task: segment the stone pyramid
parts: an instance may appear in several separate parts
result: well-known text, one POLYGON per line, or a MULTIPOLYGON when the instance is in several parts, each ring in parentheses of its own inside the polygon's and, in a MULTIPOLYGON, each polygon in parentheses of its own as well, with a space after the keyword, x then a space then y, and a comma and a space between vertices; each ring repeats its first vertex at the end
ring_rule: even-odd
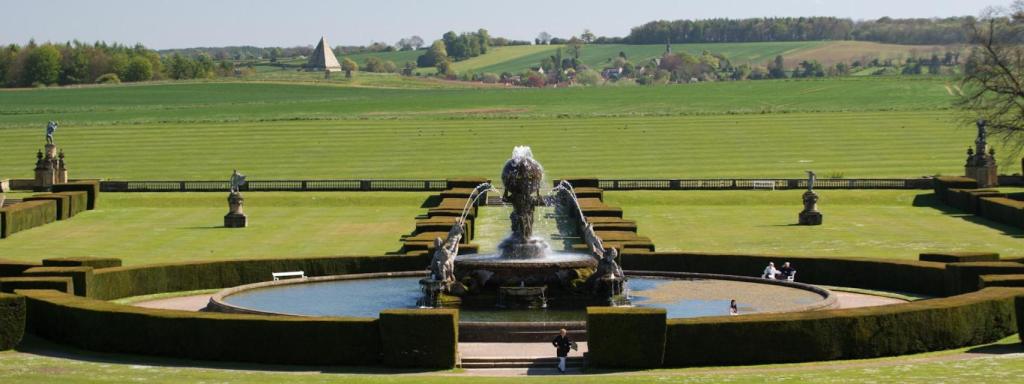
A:
POLYGON ((334 53, 326 41, 326 37, 322 37, 308 61, 306 65, 306 69, 312 71, 328 71, 332 72, 337 71, 341 71, 341 67, 334 53))

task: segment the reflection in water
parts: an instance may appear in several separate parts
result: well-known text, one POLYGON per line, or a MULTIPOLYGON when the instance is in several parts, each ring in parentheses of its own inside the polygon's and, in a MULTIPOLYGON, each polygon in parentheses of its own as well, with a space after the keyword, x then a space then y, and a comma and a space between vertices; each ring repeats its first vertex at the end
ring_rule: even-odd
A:
MULTIPOLYGON (((418 277, 391 278, 330 281, 287 285, 246 291, 226 297, 225 301, 231 305, 263 311, 311 316, 377 317, 381 310, 396 308, 413 308, 420 294, 417 284, 418 277)), ((721 280, 655 278, 654 277, 630 277, 633 304, 638 307, 653 307, 666 308, 669 318, 682 318, 727 315, 730 299, 736 299, 740 306, 740 313, 751 313, 767 311, 782 311, 806 305, 823 299, 820 295, 805 290, 773 285, 721 280)), ((462 308, 460 312, 460 321, 507 321, 511 322, 572 321, 585 321, 585 310, 579 309, 511 310, 462 308)))

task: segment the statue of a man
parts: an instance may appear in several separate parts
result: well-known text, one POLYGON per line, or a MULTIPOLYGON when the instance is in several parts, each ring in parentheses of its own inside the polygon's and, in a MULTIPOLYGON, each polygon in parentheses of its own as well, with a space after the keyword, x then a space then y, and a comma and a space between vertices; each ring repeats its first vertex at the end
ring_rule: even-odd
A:
POLYGON ((813 191, 814 184, 816 180, 816 175, 813 171, 807 170, 809 171, 806 171, 808 175, 808 180, 807 185, 808 187, 808 191, 813 191))
POLYGON ((246 184, 246 179, 245 175, 239 173, 236 168, 231 176, 230 181, 230 193, 238 193, 240 187, 246 184))
POLYGON ((46 144, 54 144, 53 138, 53 134, 54 134, 58 127, 58 123, 54 121, 49 121, 46 128, 46 144))
POLYGON ((986 129, 987 122, 983 119, 979 119, 977 122, 977 131, 978 129, 977 139, 979 142, 984 143, 987 141, 987 127, 986 129))

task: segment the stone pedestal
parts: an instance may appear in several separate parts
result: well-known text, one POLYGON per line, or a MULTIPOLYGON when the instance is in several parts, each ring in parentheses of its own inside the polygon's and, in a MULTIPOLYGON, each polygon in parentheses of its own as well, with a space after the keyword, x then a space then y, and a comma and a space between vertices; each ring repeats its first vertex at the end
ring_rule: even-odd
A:
POLYGON ((224 226, 227 228, 243 228, 247 226, 247 217, 243 212, 242 207, 244 200, 239 192, 231 192, 228 197, 229 209, 229 213, 224 216, 224 226))
POLYGON ((817 204, 819 197, 816 193, 811 190, 807 190, 802 196, 804 208, 799 214, 798 223, 801 225, 821 225, 823 218, 821 213, 817 209, 817 204))
POLYGON ((987 164, 989 165, 977 166, 965 166, 965 176, 976 180, 979 188, 989 188, 998 186, 998 180, 997 165, 993 164, 987 164))
POLYGON ((46 144, 43 150, 37 152, 37 159, 34 171, 34 179, 33 190, 38 191, 49 191, 54 184, 67 183, 67 171, 64 164, 64 156, 62 151, 58 153, 56 145, 52 144, 46 144))

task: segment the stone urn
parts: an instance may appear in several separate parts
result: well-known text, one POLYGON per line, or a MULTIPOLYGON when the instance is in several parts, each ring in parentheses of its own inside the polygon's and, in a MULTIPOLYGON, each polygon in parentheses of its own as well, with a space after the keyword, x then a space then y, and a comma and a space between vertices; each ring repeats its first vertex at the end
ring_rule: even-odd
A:
POLYGON ((239 192, 231 192, 228 197, 229 211, 224 218, 224 226, 228 228, 243 228, 247 226, 247 216, 244 214, 242 206, 244 202, 244 199, 239 192))
POLYGON ((807 190, 802 196, 804 209, 799 214, 799 219, 798 223, 801 225, 822 225, 822 214, 817 209, 817 203, 820 196, 812 190, 807 190))

